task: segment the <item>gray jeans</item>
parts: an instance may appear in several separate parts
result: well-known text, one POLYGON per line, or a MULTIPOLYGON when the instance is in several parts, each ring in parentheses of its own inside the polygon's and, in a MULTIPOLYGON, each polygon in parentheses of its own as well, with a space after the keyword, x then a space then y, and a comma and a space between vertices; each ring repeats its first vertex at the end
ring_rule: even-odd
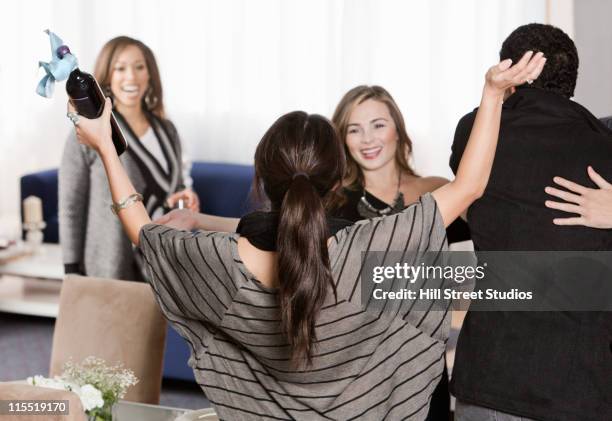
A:
POLYGON ((455 405, 454 420, 457 421, 536 421, 528 418, 517 416, 505 413, 492 409, 473 405, 457 400, 455 405))

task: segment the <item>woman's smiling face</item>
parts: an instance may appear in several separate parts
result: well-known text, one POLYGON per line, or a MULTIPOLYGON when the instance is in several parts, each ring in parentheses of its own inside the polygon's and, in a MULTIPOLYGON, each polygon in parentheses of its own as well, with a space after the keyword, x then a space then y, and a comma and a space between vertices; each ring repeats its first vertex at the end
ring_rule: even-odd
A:
POLYGON ((386 104, 372 99, 368 99, 355 107, 351 113, 347 127, 346 144, 351 156, 363 170, 373 171, 384 167, 394 162, 398 141, 398 136, 395 124, 386 104))
POLYGON ((141 50, 135 45, 128 45, 118 56, 116 61, 113 66, 110 85, 116 106, 131 107, 140 106, 143 97, 148 89, 150 78, 144 55, 141 50))

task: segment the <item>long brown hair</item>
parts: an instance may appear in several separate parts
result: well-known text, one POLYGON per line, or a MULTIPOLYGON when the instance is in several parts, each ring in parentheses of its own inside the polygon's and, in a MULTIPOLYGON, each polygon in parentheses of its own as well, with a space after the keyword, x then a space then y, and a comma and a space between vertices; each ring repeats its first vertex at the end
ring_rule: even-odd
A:
POLYGON ((103 47, 96 60, 94 71, 94 76, 104 91, 110 92, 110 82, 115 63, 120 53, 127 47, 132 45, 137 47, 143 54, 149 75, 149 89, 147 93, 143 98, 142 106, 144 110, 148 110, 158 117, 163 119, 165 115, 163 100, 163 91, 159 71, 154 54, 150 48, 141 41, 125 36, 119 36, 108 41, 103 47), (150 100, 148 105, 146 100, 148 96, 150 100))
POLYGON ((291 347, 291 361, 294 366, 311 362, 314 342, 316 341, 315 320, 325 300, 329 286, 336 293, 331 271, 327 246, 327 240, 330 235, 326 217, 325 203, 330 191, 341 181, 345 159, 342 144, 332 124, 324 117, 297 111, 281 116, 264 135, 255 152, 255 187, 264 191, 273 209, 279 212, 279 221, 277 241, 279 283, 279 298, 281 310, 281 327, 291 347))
POLYGON ((332 121, 339 133, 345 148, 345 153, 347 160, 347 168, 346 173, 343 179, 343 186, 354 190, 364 188, 364 180, 363 173, 356 161, 351 156, 346 145, 346 139, 350 116, 355 107, 370 99, 380 102, 386 105, 395 124, 398 136, 398 143, 395 156, 396 163, 402 173, 406 173, 410 175, 417 175, 409 163, 409 161, 412 151, 412 142, 407 133, 404 119, 400 110, 392 96, 383 88, 379 86, 360 85, 348 91, 343 97, 337 106, 333 115, 332 121))

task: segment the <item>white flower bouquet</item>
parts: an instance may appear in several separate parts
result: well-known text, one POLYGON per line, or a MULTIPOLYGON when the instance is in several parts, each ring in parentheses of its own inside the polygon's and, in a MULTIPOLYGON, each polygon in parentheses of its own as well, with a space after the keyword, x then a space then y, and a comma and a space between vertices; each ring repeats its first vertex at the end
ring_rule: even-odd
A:
POLYGON ((64 366, 62 375, 50 379, 40 376, 29 377, 26 382, 37 386, 72 391, 78 395, 84 409, 90 420, 101 421, 112 421, 112 405, 118 400, 124 397, 128 388, 136 384, 138 380, 132 371, 124 368, 120 362, 108 367, 103 359, 90 356, 77 365, 71 361, 67 362, 64 366))

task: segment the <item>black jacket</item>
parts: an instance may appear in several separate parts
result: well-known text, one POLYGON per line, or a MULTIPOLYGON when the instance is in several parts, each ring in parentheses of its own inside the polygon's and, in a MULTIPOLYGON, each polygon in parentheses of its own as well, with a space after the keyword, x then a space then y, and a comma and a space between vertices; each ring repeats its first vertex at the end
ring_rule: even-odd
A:
MULTIPOLYGON (((468 312, 459 338, 451 387, 456 397, 466 402, 540 420, 595 420, 612 419, 612 313, 587 312, 468 312)), ((543 203, 550 198, 543 190, 558 175, 588 186, 595 186, 588 178, 586 167, 591 165, 608 180, 612 180, 612 132, 582 106, 559 95, 534 88, 521 88, 503 103, 502 120, 498 146, 490 179, 483 197, 472 205, 468 212, 468 221, 476 250, 612 250, 612 230, 600 230, 583 227, 559 227, 552 223, 553 217, 568 217, 568 214, 546 208, 543 203)), ((456 171, 475 118, 476 110, 462 118, 457 126, 450 163, 452 170, 456 171)))

